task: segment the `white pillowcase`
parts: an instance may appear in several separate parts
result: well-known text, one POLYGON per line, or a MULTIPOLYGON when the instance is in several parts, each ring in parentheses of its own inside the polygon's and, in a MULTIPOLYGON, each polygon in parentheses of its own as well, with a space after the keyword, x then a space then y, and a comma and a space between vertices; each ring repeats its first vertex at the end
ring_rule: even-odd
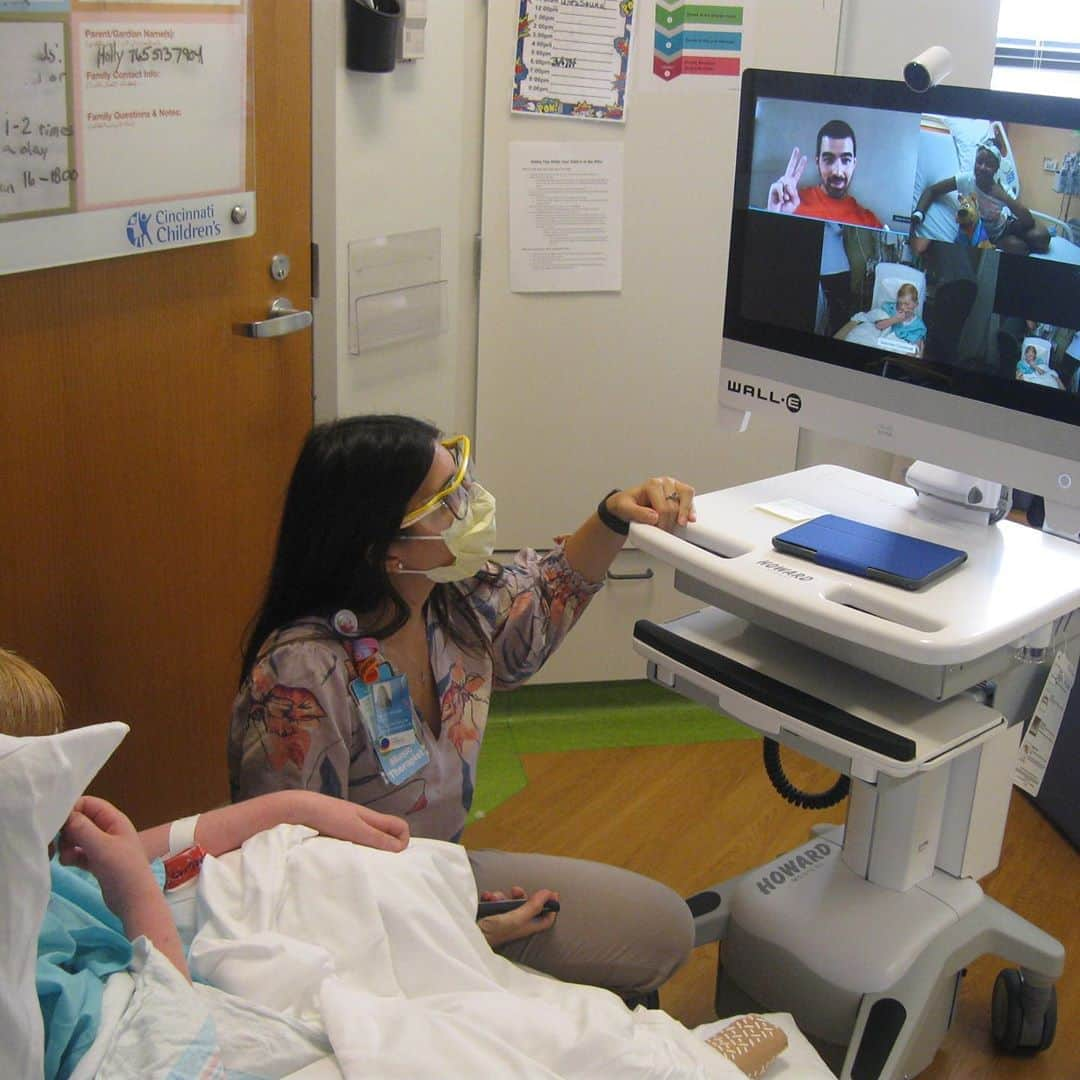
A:
POLYGON ((47 848, 67 818, 75 802, 130 729, 126 724, 116 722, 81 728, 49 736, 17 738, 0 734, 0 988, 0 1044, 12 1076, 41 1076, 43 1067, 44 1035, 35 982, 37 940, 51 890, 47 848))

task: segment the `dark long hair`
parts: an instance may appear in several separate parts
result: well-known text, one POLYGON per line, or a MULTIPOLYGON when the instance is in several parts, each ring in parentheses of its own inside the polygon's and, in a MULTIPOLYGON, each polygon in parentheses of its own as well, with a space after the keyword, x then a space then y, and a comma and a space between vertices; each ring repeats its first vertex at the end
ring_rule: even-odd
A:
MULTIPOLYGON (((364 632, 375 637, 388 636, 406 624, 410 610, 385 569, 389 544, 397 537, 409 501, 429 472, 440 430, 420 419, 390 414, 351 417, 315 426, 306 437, 290 479, 266 592, 245 641, 240 685, 249 675, 269 634, 305 617, 331 618, 341 608, 356 612, 364 632), (388 609, 392 612, 375 626, 367 620, 388 609)), ((430 599, 437 618, 450 637, 469 650, 489 651, 490 646, 474 613, 461 602, 459 592, 437 584, 430 599), (462 620, 450 620, 451 605, 462 620)))

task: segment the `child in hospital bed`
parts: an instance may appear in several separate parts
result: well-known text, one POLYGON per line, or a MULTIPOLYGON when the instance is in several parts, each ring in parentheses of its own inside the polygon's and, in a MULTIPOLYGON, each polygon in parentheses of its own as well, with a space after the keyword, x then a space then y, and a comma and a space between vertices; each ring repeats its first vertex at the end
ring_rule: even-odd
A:
MULTIPOLYGON (((51 861, 52 891, 38 940, 37 989, 45 1026, 45 1078, 67 1077, 94 1040, 100 1015, 104 983, 110 974, 127 969, 132 959, 131 942, 144 936, 188 979, 184 948, 163 891, 165 877, 162 862, 177 835, 167 824, 139 833, 125 815, 106 800, 85 795, 77 800, 59 836, 57 858, 51 861)), ((351 803, 312 792, 296 791, 267 795, 211 811, 177 824, 198 844, 182 862, 195 866, 203 854, 217 855, 235 849, 256 833, 283 823, 304 824, 322 834, 387 851, 402 851, 410 840, 406 821, 351 803)), ((51 682, 28 662, 0 648, 0 733, 18 737, 55 734, 62 729, 62 702, 51 682)))
MULTIPOLYGON (((187 831, 208 851, 227 852, 265 828, 235 859, 249 859, 259 881, 244 876, 243 865, 221 858, 199 887, 207 918, 241 922, 232 941, 220 939, 221 923, 211 930, 214 975, 221 975, 222 949, 234 948, 232 977, 253 965, 259 979, 284 987, 289 1004, 248 1000, 241 986, 189 985, 184 950, 162 889, 162 855, 172 846, 167 825, 138 834, 127 817, 104 799, 80 796, 59 835, 59 859, 50 861, 51 889, 37 941, 37 995, 44 1028, 44 1069, 22 1051, 11 1021, 32 1016, 6 997, 22 982, 21 960, 7 966, 0 1006, 0 1037, 7 1058, 29 1064, 11 1075, 70 1076, 293 1076, 332 1052, 331 1076, 383 1076, 382 1063, 416 1062, 397 1070, 401 1074, 499 1075, 499 1067, 536 1062, 529 1075, 652 1078, 663 1076, 728 1077, 756 1074, 781 1053, 786 1074, 825 1080, 831 1075, 786 1013, 716 1021, 691 1032, 660 1011, 626 1009, 619 997, 593 987, 561 985, 512 964, 468 938, 456 907, 476 902, 471 873, 458 846, 421 841, 397 859, 409 840, 405 822, 335 798, 302 791, 296 804, 268 795, 204 814, 187 831), (291 922, 325 917, 326 873, 330 872, 349 908, 332 919, 327 933, 353 958, 327 976, 319 932, 291 939, 291 922), (264 856, 284 845, 310 887, 286 900, 264 856), (325 977, 316 990, 327 1031, 300 1014, 308 969, 325 977), (349 844, 333 852, 319 836, 305 843, 272 825, 300 822, 349 844), (526 1007, 543 1019, 543 1034, 532 1040, 517 1015, 526 1007), (395 940, 404 945, 400 971, 386 946, 395 940), (372 905, 377 888, 382 880, 385 906, 372 905), (452 852, 452 860, 441 859, 425 844, 452 852), (479 1019, 463 1001, 483 1001, 479 1019), (243 883, 224 905, 222 892, 243 883), (373 981, 366 994, 355 973, 373 981), (547 1066, 566 1060, 567 1072, 547 1066)), ((0 736, 0 760, 15 761, 38 736, 60 735, 62 706, 53 684, 26 662, 0 648, 0 736)), ((63 813, 41 808, 60 792, 79 790, 55 783, 65 757, 43 756, 45 771, 8 772, 16 802, 7 802, 4 837, 37 837, 32 845, 44 864, 43 835, 63 813), (56 813, 27 832, 19 818, 24 801, 28 817, 56 813)), ((26 884, 26 850, 18 838, 5 852, 13 859, 0 874, 26 884)), ((32 925, 11 906, 2 909, 5 930, 32 925)))
POLYGON ((918 356, 922 356, 927 330, 926 323, 916 314, 919 300, 919 291, 913 283, 907 282, 898 287, 896 301, 885 301, 880 308, 883 316, 874 320, 874 327, 885 335, 890 334, 910 345, 914 345, 918 356))
POLYGON ((1047 253, 1051 239, 1047 228, 1037 224, 1029 209, 1007 192, 999 181, 1002 158, 1002 149, 994 140, 986 140, 977 149, 971 170, 928 185, 920 196, 911 218, 911 235, 915 235, 932 203, 953 191, 975 198, 980 219, 992 244, 1005 253, 1020 255, 1047 253))
POLYGON ((1052 369, 1040 363, 1035 345, 1028 345, 1025 349, 1022 357, 1017 363, 1015 376, 1017 380, 1040 383, 1058 389, 1064 389, 1064 384, 1058 374, 1052 369))
POLYGON ((1037 352, 1034 346, 1029 345, 1026 349, 1023 356, 1017 365, 1016 374, 1016 378, 1021 379, 1027 376, 1044 373, 1042 372, 1046 369, 1042 369, 1038 363, 1037 356, 1037 352))

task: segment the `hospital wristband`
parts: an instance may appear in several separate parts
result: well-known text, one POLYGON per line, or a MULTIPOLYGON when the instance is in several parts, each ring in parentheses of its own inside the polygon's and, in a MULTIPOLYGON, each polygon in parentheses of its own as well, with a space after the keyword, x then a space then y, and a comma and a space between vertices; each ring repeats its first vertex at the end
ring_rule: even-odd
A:
POLYGON ((173 856, 195 845, 195 835, 196 825, 200 815, 195 815, 173 821, 169 828, 168 847, 168 856, 173 856))
POLYGON ((607 493, 599 502, 596 512, 601 522, 609 529, 619 535, 624 536, 628 535, 629 529, 629 523, 613 515, 606 505, 608 499, 614 494, 618 493, 620 489, 616 488, 607 493))

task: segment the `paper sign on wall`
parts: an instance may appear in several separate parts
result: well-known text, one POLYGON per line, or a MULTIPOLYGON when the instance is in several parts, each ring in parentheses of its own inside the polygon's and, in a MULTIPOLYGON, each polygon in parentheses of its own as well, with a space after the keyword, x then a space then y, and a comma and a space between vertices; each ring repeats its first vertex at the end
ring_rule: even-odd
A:
POLYGON ((622 286, 623 182, 623 148, 621 143, 565 143, 515 142, 510 144, 510 289, 515 292, 554 292, 619 291, 622 286))
POLYGON ((245 0, 200 3, 198 11, 183 11, 184 3, 124 2, 108 10, 72 3, 0 0, 0 273, 234 238, 255 232, 254 200, 248 161, 248 17, 245 0))

